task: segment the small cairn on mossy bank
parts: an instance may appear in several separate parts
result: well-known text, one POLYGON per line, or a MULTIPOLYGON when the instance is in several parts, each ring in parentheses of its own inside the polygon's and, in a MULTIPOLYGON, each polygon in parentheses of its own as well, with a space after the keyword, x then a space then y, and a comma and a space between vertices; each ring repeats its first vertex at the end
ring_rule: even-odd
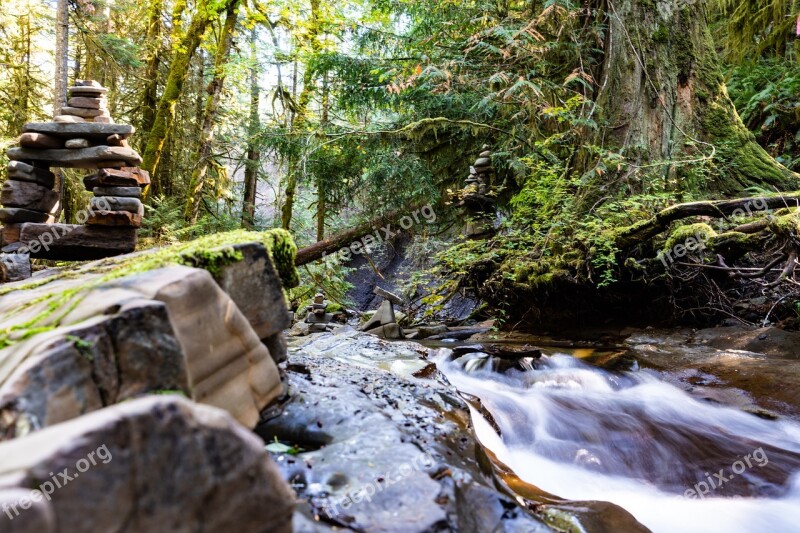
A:
POLYGON ((465 232, 466 237, 475 239, 488 237, 494 234, 494 220, 496 212, 495 202, 491 189, 491 179, 494 172, 491 160, 492 153, 488 145, 484 145, 478 158, 470 169, 469 177, 465 181, 465 186, 459 193, 460 201, 457 205, 465 210, 467 217, 465 232))
POLYGON ((127 253, 134 250, 137 242, 137 229, 141 227, 144 208, 141 199, 142 189, 150 184, 149 174, 138 167, 142 159, 128 144, 127 139, 135 132, 133 126, 114 124, 107 107, 106 94, 108 90, 95 81, 78 81, 69 90, 68 105, 61 108, 61 113, 51 122, 25 124, 18 140, 19 147, 8 149, 8 178, 0 193, 3 256, 0 260, 0 282, 16 281, 30 277, 30 258, 65 260, 91 260, 127 253), (78 214, 79 225, 54 224, 60 207, 60 193, 56 189, 56 179, 50 168, 92 169, 94 173, 84 178, 84 186, 95 194, 86 211, 78 214))

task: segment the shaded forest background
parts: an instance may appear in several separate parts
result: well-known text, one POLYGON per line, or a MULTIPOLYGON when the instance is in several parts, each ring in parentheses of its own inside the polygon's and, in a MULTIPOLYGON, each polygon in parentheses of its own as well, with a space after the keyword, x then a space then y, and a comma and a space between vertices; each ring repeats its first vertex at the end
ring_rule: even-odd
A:
MULTIPOLYGON (((97 0, 69 1, 69 79, 95 79, 110 89, 109 106, 114 119, 137 127, 134 144, 154 178, 147 200, 144 245, 155 245, 231 229, 284 227, 292 230, 302 247, 366 220, 414 205, 433 204, 445 218, 482 144, 491 145, 496 176, 494 186, 502 221, 498 239, 449 243, 432 236, 418 236, 417 250, 436 261, 449 280, 439 290, 441 298, 466 282, 481 286, 502 301, 521 284, 531 288, 551 285, 558 276, 602 287, 624 280, 626 259, 609 231, 645 220, 671 204, 729 196, 732 191, 706 185, 732 169, 723 146, 698 140, 696 157, 663 161, 608 142, 602 132, 614 129, 603 109, 603 66, 615 19, 630 3, 654 12, 665 9, 707 21, 731 100, 755 140, 786 169, 800 171, 800 75, 794 29, 800 6, 797 1, 611 1, 301 0, 97 0), (581 193, 590 187, 591 202, 581 193)), ((0 150, 11 146, 24 122, 51 119, 56 3, 31 0, 4 0, 0 20, 0 150)), ((638 58, 649 42, 677 46, 668 28, 629 27, 630 54, 638 58)), ((70 222, 87 198, 77 174, 65 174, 63 220, 70 222)), ((736 191, 742 194, 778 192, 766 187, 736 191)), ((653 255, 666 237, 639 256, 653 255)))

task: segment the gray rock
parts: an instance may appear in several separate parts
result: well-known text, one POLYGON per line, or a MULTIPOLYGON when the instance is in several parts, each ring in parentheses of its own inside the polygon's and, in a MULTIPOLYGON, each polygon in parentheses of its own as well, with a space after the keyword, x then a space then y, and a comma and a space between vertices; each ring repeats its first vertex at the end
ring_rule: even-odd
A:
POLYGON ((106 112, 105 110, 97 109, 91 109, 66 106, 61 107, 61 111, 62 115, 78 116, 84 118, 91 118, 104 115, 106 112))
POLYGON ((185 358, 171 325, 167 306, 160 302, 140 300, 131 303, 112 315, 95 317, 65 333, 46 335, 33 346, 24 345, 17 349, 7 350, 12 358, 26 363, 1 382, 0 389, 0 410, 5 414, 0 421, 0 439, 15 438, 150 392, 166 390, 190 394, 185 358))
POLYGON ((361 331, 367 331, 373 329, 378 326, 385 325, 397 322, 391 301, 385 300, 378 309, 369 321, 361 327, 361 331))
POLYGON ((54 207, 59 203, 60 197, 59 193, 48 188, 32 183, 10 179, 4 183, 0 192, 0 203, 6 207, 17 207, 45 213, 51 213, 54 207))
POLYGON ((141 157, 132 149, 123 147, 96 146, 82 149, 59 149, 37 150, 22 148, 12 148, 8 150, 8 158, 14 160, 49 162, 54 166, 69 168, 99 168, 105 166, 115 166, 119 163, 123 166, 138 166, 142 161, 141 157))
POLYGON ((194 403, 176 396, 156 396, 127 402, 45 430, 37 434, 0 444, 0 499, 17 506, 8 510, 16 517, 12 522, 6 513, 0 514, 0 530, 6 531, 18 521, 31 525, 16 531, 47 533, 62 531, 226 531, 291 533, 294 495, 260 441, 223 411, 194 403), (23 488, 31 496, 31 487, 40 487, 51 494, 50 501, 41 501, 29 518, 17 497, 23 488), (71 480, 54 488, 51 473, 66 470, 71 480))
POLYGON ((129 125, 89 123, 77 124, 61 124, 50 122, 42 123, 28 123, 23 126, 22 132, 32 132, 50 134, 65 138, 85 138, 98 143, 104 143, 108 136, 116 134, 126 139, 130 137, 135 131, 134 127, 129 125))
MULTIPOLYGON (((28 223, 23 226, 20 233, 20 240, 28 249, 34 258, 74 261, 98 259, 134 252, 137 241, 137 233, 135 228, 61 224, 48 224, 28 223)), ((0 219, 2 219, 2 210, 0 210, 0 219)))
POLYGON ((488 150, 481 152, 479 155, 480 158, 490 158, 492 154, 492 152, 488 150))
POLYGON ((0 254, 0 282, 10 282, 19 281, 30 278, 32 274, 31 268, 30 257, 28 254, 0 254))
POLYGON ((447 327, 443 325, 436 325, 432 326, 421 326, 418 328, 419 332, 419 338, 424 339, 428 338, 432 336, 446 333, 449 331, 447 327))
POLYGON ((23 223, 27 222, 38 223, 44 223, 53 218, 48 213, 19 208, 2 208, 0 211, 0 222, 7 223, 23 223))
POLYGON ((103 186, 93 188, 93 194, 96 196, 112 196, 121 197, 140 198, 142 192, 140 187, 101 187, 103 186))
POLYGON ((104 109, 108 101, 104 98, 79 97, 72 97, 67 101, 68 106, 89 109, 104 109))
POLYGON ((90 209, 94 211, 126 211, 143 216, 144 214, 144 207, 142 203, 138 198, 124 197, 118 197, 104 196, 102 197, 93 197, 90 201, 90 209))
POLYGON ((390 323, 373 328, 365 331, 365 333, 372 334, 384 339, 396 340, 404 338, 403 330, 397 323, 390 323))
POLYGON ((45 134, 35 133, 24 133, 19 136, 18 142, 22 147, 29 148, 43 149, 56 148, 62 148, 64 144, 63 140, 57 137, 45 134))
POLYGON ((487 157, 481 157, 475 161, 474 166, 477 170, 481 167, 490 167, 491 165, 491 159, 487 157))
POLYGON ((89 148, 91 144, 87 139, 79 138, 74 139, 70 139, 65 142, 64 147, 68 149, 74 149, 89 148))
POLYGON ((54 117, 54 122, 58 124, 75 124, 84 123, 87 121, 84 118, 71 115, 59 115, 54 117))
MULTIPOLYGON (((288 308, 278 273, 265 247, 259 243, 248 243, 232 247, 235 253, 241 254, 242 260, 224 265, 215 270, 214 279, 236 304, 248 321, 260 339, 269 339, 291 326, 288 308)), ((280 356, 285 357, 285 350, 280 356)))
POLYGON ((46 169, 34 167, 20 161, 10 161, 8 165, 8 175, 9 179, 14 179, 18 181, 22 181, 37 184, 50 189, 54 188, 55 182, 55 177, 53 173, 46 169))
POLYGON ((373 293, 391 302, 396 305, 403 306, 403 300, 401 297, 394 294, 378 286, 376 286, 373 291, 373 293))

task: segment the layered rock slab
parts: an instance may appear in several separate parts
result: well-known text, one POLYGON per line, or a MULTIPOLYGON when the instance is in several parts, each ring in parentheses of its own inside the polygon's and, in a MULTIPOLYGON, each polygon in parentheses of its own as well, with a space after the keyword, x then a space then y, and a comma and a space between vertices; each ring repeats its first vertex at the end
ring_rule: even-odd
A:
POLYGON ((39 533, 71 531, 221 531, 290 533, 294 495, 264 450, 263 443, 222 411, 193 403, 175 396, 160 396, 127 402, 45 430, 31 436, 0 444, 0 506, 5 510, 0 516, 0 530, 39 533), (31 502, 33 487, 51 493, 31 508, 23 508, 23 502, 31 502), (60 487, 54 487, 54 472, 65 473, 72 479, 67 482, 59 475, 60 487))
POLYGON ((226 409, 243 425, 254 427, 260 412, 283 392, 280 377, 270 353, 231 298, 221 290, 207 271, 181 266, 173 266, 104 282, 99 276, 88 274, 77 279, 58 279, 41 287, 11 292, 0 298, 0 309, 14 310, 0 318, 0 329, 16 333, 10 340, 16 343, 0 351, 0 395, 3 399, 6 439, 81 415, 128 397, 119 391, 112 376, 115 372, 121 380, 141 384, 132 394, 163 389, 185 390, 193 400, 226 409), (154 349, 153 341, 128 348, 129 357, 119 358, 113 344, 123 342, 138 331, 164 337, 158 345, 172 348, 154 349), (115 320, 133 322, 125 317, 134 312, 146 313, 153 321, 137 329, 111 334, 115 320), (156 374, 145 374, 121 364, 128 360, 142 362, 156 374), (158 318, 146 312, 152 305, 164 305, 166 314, 158 318), (27 337, 32 332, 25 327, 32 322, 44 332, 27 337), (54 301, 48 294, 62 295, 61 305, 53 311, 54 301))

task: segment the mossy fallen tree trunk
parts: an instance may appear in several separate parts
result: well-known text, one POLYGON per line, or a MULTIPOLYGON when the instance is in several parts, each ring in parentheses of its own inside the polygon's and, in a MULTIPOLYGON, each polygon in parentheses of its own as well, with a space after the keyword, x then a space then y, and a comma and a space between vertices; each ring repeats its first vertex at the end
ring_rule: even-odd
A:
MULTIPOLYGON (((729 200, 691 202, 671 206, 659 212, 652 218, 624 229, 619 233, 616 240, 617 246, 621 249, 627 249, 640 244, 667 230, 672 223, 686 218, 702 216, 720 218, 728 217, 738 213, 742 215, 784 208, 800 207, 800 192, 794 192, 775 196, 742 198, 729 200)), ((764 229, 769 223, 759 220, 752 229, 764 229)), ((739 231, 744 233, 748 231, 739 231)))

